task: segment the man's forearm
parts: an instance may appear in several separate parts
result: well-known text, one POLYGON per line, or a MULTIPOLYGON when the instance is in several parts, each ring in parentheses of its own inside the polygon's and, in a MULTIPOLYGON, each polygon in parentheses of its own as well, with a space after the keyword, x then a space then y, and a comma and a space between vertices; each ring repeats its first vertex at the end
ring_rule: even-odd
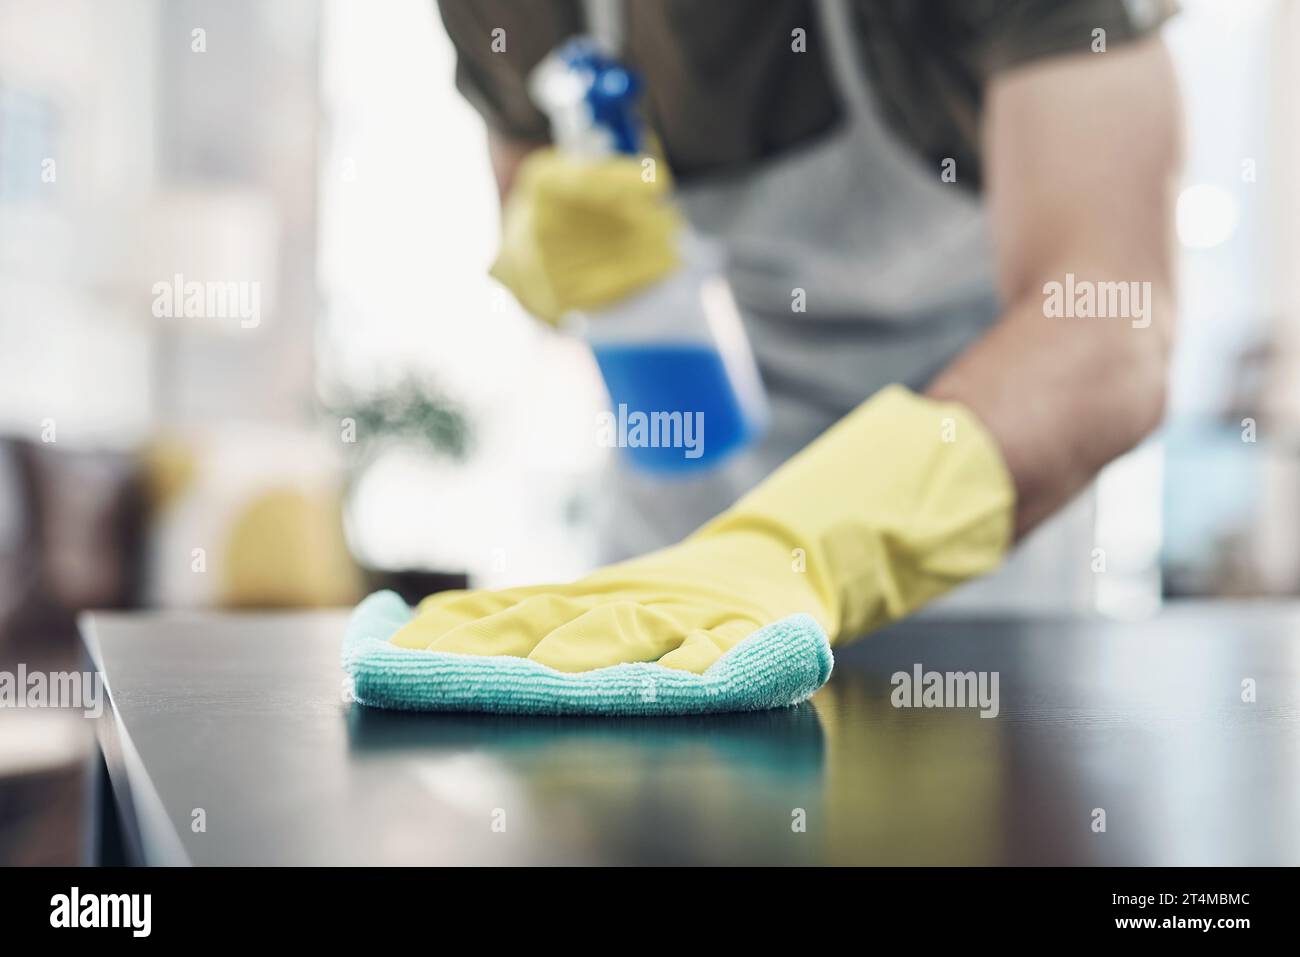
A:
POLYGON ((963 402, 980 418, 1000 445, 1017 491, 1016 533, 1020 537, 1078 493, 1106 463, 1137 444, 1163 417, 1166 376, 1174 325, 1172 215, 1181 156, 1180 105, 1169 56, 1157 38, 1106 53, 1046 60, 1000 75, 990 87, 983 133, 988 172, 986 192, 998 269, 998 287, 1008 311, 993 329, 939 375, 928 390, 936 397, 963 402))
MULTIPOLYGON (((1163 414, 1173 304, 1167 279, 1150 282, 1149 324, 1141 328, 1128 318, 1047 317, 1042 286, 1021 298, 988 334, 948 367, 926 391, 931 397, 962 402, 975 413, 999 444, 1013 478, 1017 494, 1016 533, 1019 538, 1071 499, 1111 460, 1134 446, 1158 424, 1163 414)), ((1074 267, 1075 283, 1108 281, 1117 275, 1114 269, 1084 270, 1074 267)), ((1043 282, 1064 282, 1065 270, 1043 282)))
POLYGON ((489 128, 488 135, 488 143, 489 157, 500 200, 503 202, 513 186, 519 167, 528 155, 545 144, 508 138, 489 128))

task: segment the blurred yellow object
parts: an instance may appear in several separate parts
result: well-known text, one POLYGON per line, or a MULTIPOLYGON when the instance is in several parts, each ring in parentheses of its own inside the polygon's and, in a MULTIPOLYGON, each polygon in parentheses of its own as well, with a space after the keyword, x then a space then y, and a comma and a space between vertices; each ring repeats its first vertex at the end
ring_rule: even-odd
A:
POLYGON ((678 263, 676 243, 682 220, 670 197, 671 183, 661 162, 626 156, 603 159, 575 159, 549 147, 528 154, 504 205, 501 247, 490 273, 512 291, 522 305, 539 318, 556 325, 566 312, 608 305, 670 273, 678 263))
POLYGON ((265 491, 248 502, 234 519, 222 558, 221 603, 228 606, 269 608, 338 606, 355 603, 361 590, 358 572, 350 556, 342 529, 340 501, 336 495, 286 488, 265 491))
POLYGON ((164 438, 153 442, 145 449, 142 456, 150 498, 150 503, 155 510, 162 511, 178 500, 193 485, 197 470, 196 455, 188 445, 178 440, 164 438))
POLYGON ((527 657, 565 672, 583 671, 620 663, 646 661, 700 673, 732 646, 761 627, 801 611, 814 616, 833 642, 853 638, 905 615, 960 582, 995 568, 1011 541, 1014 489, 998 448, 972 414, 961 405, 924 399, 893 385, 864 403, 735 505, 676 546, 600 570, 572 584, 507 590, 443 592, 421 602, 416 618, 392 636, 394 645, 445 652, 527 657))

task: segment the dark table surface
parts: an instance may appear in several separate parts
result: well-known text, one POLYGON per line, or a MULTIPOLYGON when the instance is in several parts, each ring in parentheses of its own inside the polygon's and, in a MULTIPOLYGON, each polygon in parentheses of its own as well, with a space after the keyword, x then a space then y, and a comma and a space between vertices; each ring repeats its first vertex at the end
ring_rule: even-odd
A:
POLYGON ((1071 864, 1214 865, 1300 863, 1300 605, 1174 604, 1140 624, 1089 620, 937 620, 902 624, 838 652, 834 676, 809 704, 778 712, 699 718, 611 720, 403 714, 371 710, 349 702, 337 657, 345 613, 240 616, 95 614, 82 621, 88 647, 106 677, 111 703, 99 725, 114 797, 139 855, 149 862, 202 864, 649 863, 1071 864), (891 674, 924 670, 998 672, 1000 713, 987 719, 973 709, 901 709, 891 705, 891 674), (1246 679, 1254 682, 1254 702, 1242 701, 1246 679))

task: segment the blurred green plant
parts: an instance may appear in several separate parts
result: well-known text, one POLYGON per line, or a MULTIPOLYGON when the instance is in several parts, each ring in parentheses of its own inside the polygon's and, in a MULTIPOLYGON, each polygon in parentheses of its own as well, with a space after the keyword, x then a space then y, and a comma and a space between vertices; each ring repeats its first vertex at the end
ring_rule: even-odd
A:
POLYGON ((428 452, 458 460, 465 458, 471 442, 471 430, 465 413, 458 404, 435 387, 414 377, 408 377, 381 391, 333 404, 332 412, 342 421, 352 420, 358 457, 364 460, 373 457, 383 446, 400 442, 422 447, 428 452))

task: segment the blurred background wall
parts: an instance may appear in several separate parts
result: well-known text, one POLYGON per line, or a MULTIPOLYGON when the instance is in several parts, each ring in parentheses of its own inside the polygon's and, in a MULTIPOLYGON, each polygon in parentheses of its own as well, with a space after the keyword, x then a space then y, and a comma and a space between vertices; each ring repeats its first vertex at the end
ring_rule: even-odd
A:
POLYGON ((1182 253, 1180 324, 1170 420, 1160 439, 1165 458, 1160 493, 1163 592, 1166 596, 1295 594, 1300 587, 1300 476, 1297 442, 1300 297, 1296 267, 1300 260, 1300 189, 1294 175, 1300 156, 1297 55, 1300 51, 1300 5, 1284 0, 1223 3, 1212 0, 1184 0, 1185 13, 1167 34, 1178 64, 1188 113, 1187 181, 1177 208, 1177 229, 1182 253))

